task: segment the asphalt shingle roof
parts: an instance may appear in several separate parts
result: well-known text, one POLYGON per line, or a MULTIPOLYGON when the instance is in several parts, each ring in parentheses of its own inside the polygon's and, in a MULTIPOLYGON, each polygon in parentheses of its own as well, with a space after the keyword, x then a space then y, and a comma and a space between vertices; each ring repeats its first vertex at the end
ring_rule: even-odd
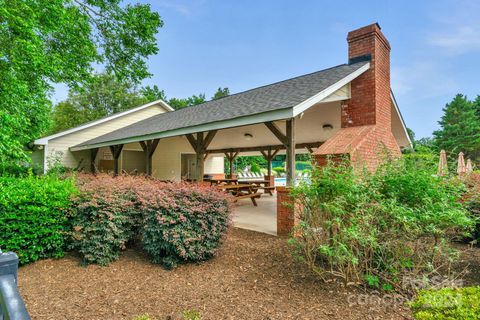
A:
POLYGON ((334 84, 365 65, 369 61, 363 61, 357 63, 345 64, 260 87, 194 106, 160 114, 106 134, 80 144, 76 147, 96 144, 178 129, 251 115, 272 111, 291 108, 308 99, 334 84))

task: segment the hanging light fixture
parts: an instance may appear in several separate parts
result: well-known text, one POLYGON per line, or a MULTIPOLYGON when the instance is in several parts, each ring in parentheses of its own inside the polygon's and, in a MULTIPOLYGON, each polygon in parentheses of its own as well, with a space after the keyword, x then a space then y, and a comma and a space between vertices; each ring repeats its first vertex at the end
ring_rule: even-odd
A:
POLYGON ((245 140, 250 141, 253 137, 253 135, 249 133, 245 133, 244 136, 245 140))

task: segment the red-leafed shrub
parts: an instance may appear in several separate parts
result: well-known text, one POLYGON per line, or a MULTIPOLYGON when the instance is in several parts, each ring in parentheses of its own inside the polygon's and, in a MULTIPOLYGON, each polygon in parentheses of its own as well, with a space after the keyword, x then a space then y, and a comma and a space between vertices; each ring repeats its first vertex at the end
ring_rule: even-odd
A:
POLYGON ((80 195, 74 199, 76 213, 73 220, 72 247, 78 250, 83 257, 85 263, 96 263, 105 265, 117 259, 120 252, 128 242, 140 234, 146 251, 151 255, 154 262, 161 263, 170 268, 180 261, 196 261, 208 259, 214 254, 225 234, 230 220, 231 206, 224 194, 215 189, 191 184, 171 183, 164 183, 150 178, 127 176, 112 177, 107 175, 92 176, 88 175, 79 175, 78 180, 80 195))
POLYGON ((141 228, 142 241, 144 248, 151 256, 154 262, 161 263, 167 268, 173 268, 178 262, 189 261, 200 261, 208 259, 214 255, 226 232, 229 224, 231 208, 229 202, 222 193, 212 188, 185 184, 167 184, 159 187, 154 194, 142 188, 137 189, 144 218, 141 228))

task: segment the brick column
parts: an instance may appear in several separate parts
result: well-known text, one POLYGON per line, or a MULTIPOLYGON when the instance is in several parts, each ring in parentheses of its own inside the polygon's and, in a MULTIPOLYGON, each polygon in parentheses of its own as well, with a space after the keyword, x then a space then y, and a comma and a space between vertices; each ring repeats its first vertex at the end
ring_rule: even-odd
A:
POLYGON ((277 187, 277 235, 286 235, 290 234, 294 227, 296 222, 294 207, 290 207, 294 204, 293 199, 289 195, 289 187, 277 187))

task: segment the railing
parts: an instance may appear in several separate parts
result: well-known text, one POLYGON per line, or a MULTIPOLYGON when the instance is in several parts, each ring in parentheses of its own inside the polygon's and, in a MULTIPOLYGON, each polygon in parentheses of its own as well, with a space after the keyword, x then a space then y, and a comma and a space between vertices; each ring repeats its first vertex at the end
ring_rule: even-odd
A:
POLYGON ((0 249, 0 320, 31 320, 22 298, 19 293, 17 285, 18 257, 14 252, 3 253, 0 249))

